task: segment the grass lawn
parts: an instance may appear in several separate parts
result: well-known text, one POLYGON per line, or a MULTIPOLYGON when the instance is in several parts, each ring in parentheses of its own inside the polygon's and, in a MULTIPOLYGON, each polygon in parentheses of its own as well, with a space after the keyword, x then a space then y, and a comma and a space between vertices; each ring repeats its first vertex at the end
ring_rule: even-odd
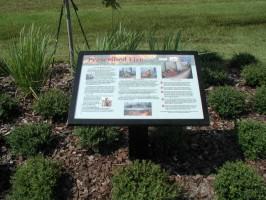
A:
MULTIPOLYGON (((242 52, 248 52, 253 54, 263 61, 266 61, 265 51, 266 49, 266 0, 162 0, 120 0, 122 9, 114 12, 115 24, 121 23, 133 30, 148 31, 153 28, 157 29, 158 37, 162 38, 162 36, 170 32, 175 32, 180 30, 182 33, 182 50, 215 51, 220 53, 228 58, 235 53, 242 52)), ((53 34, 55 34, 59 15, 61 0, 0 0, 0 56, 5 53, 5 50, 12 40, 19 35, 19 31, 24 25, 28 26, 33 23, 46 27, 53 34)), ((111 16, 111 8, 106 8, 101 4, 101 0, 74 0, 79 8, 79 13, 92 48, 95 44, 95 38, 112 29, 111 16)), ((57 59, 67 59, 68 55, 67 50, 67 37, 65 23, 64 21, 60 38, 59 50, 57 54, 57 59)), ((74 19, 74 36, 75 42, 82 45, 83 41, 81 33, 77 25, 77 21, 74 19)), ((145 49, 147 45, 143 43, 142 48, 145 49)), ((73 18, 75 13, 72 13, 73 18)))

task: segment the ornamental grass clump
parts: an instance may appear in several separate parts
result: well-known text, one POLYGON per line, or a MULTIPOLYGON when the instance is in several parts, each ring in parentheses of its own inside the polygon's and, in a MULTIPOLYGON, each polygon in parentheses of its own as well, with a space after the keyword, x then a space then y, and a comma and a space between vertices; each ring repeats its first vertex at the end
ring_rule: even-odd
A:
POLYGON ((208 102, 211 107, 223 118, 236 118, 240 116, 245 110, 245 98, 244 94, 236 90, 232 87, 228 86, 220 86, 211 91, 208 97, 208 102))
POLYGON ((180 32, 174 33, 170 33, 165 35, 163 39, 162 37, 162 43, 160 43, 158 38, 156 38, 156 31, 150 31, 147 35, 147 42, 150 50, 154 51, 155 50, 165 50, 163 51, 171 50, 175 51, 179 50, 180 46, 181 37, 181 33, 180 32))
POLYGON ((266 115, 266 85, 263 86, 259 88, 257 88, 256 93, 254 97, 254 105, 256 112, 260 113, 261 114, 266 115))
POLYGON ((10 45, 8 51, 8 55, 6 59, 7 64, 7 68, 9 73, 18 87, 26 94, 38 94, 43 86, 46 82, 49 76, 50 72, 50 65, 52 57, 51 44, 50 46, 51 39, 49 35, 33 25, 32 25, 27 32, 25 28, 21 29, 19 40, 10 45))
POLYGON ((67 117, 69 102, 69 98, 63 91, 56 89, 52 89, 40 95, 39 99, 36 101, 33 107, 35 112, 39 114, 46 119, 50 118, 54 120, 55 121, 61 121, 66 119, 67 117))
POLYGON ((82 148, 89 149, 95 152, 100 153, 104 151, 104 149, 109 148, 117 142, 118 142, 120 138, 120 134, 117 129, 118 128, 110 127, 100 127, 94 126, 96 127, 81 127, 77 128, 74 130, 74 134, 78 136, 80 145, 82 148))
POLYGON ((232 68, 241 69, 245 66, 252 64, 256 64, 258 61, 255 56, 251 55, 253 54, 245 53, 238 53, 240 54, 235 54, 230 61, 229 66, 232 68))
POLYGON ((0 121, 5 122, 9 120, 11 120, 18 115, 19 111, 19 107, 18 103, 16 99, 6 94, 0 94, 0 121))
POLYGON ((253 87, 258 86, 266 85, 266 65, 261 63, 257 64, 254 64, 246 66, 241 73, 241 77, 245 80, 246 84, 253 87))
POLYGON ((120 23, 120 26, 119 26, 112 31, 108 33, 103 37, 101 38, 97 38, 96 43, 96 49, 99 50, 124 50, 133 51, 131 50, 136 50, 139 46, 141 42, 143 37, 143 33, 141 32, 127 30, 125 27, 124 29, 120 23))
POLYGON ((216 195, 218 200, 265 200, 266 194, 266 185, 262 177, 258 175, 254 169, 248 166, 240 161, 235 162, 228 162, 219 170, 215 180, 214 186, 216 195))
POLYGON ((0 57, 0 76, 7 76, 8 74, 7 66, 6 62, 2 59, 0 57))
POLYGON ((38 124, 27 124, 17 127, 8 135, 7 140, 7 141, 11 148, 13 154, 22 156, 27 157, 36 155, 40 152, 41 152, 48 146, 51 139, 52 130, 50 125, 42 123, 38 124))
POLYGON ((149 161, 134 161, 133 163, 127 166, 117 170, 112 178, 112 200, 149 200, 155 200, 159 199, 176 200, 181 198, 181 187, 174 183, 170 183, 169 180, 168 175, 165 170, 161 169, 159 165, 154 164, 149 161))
POLYGON ((254 160, 260 158, 266 158, 266 124, 262 122, 251 120, 245 120, 241 121, 237 124, 238 140, 240 146, 246 158, 254 160))
POLYGON ((56 196, 55 192, 60 174, 60 167, 54 162, 48 159, 39 156, 30 159, 25 163, 17 168, 17 169, 11 180, 12 185, 11 192, 7 199, 10 200, 54 200, 56 196))

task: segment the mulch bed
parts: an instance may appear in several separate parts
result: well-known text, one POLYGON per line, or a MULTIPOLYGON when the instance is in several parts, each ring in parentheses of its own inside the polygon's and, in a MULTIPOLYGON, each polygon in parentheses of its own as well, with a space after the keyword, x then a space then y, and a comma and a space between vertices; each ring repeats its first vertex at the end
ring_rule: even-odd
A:
MULTIPOLYGON (((209 200, 214 199, 213 183, 215 178, 215 173, 220 166, 227 161, 240 160, 243 156, 237 143, 236 135, 234 130, 236 122, 228 120, 223 120, 209 107, 210 121, 210 125, 202 127, 186 127, 186 135, 185 144, 179 147, 169 155, 161 156, 152 156, 151 160, 159 164, 170 173, 170 179, 180 183, 184 188, 185 193, 184 195, 185 199, 202 200, 209 200)), ((116 150, 107 153, 103 155, 94 153, 79 147, 78 142, 78 138, 72 134, 73 127, 67 127, 65 123, 53 123, 53 127, 54 141, 50 148, 45 152, 47 156, 61 163, 63 170, 63 174, 61 178, 57 189, 58 199, 81 200, 85 199, 96 200, 109 200, 111 196, 111 178, 114 171, 119 167, 127 165, 131 162, 128 157, 128 132, 126 127, 121 127, 120 131, 123 136, 123 138, 116 150)), ((10 188, 10 177, 15 170, 16 166, 21 164, 26 160, 11 155, 10 150, 4 141, 2 136, 8 135, 14 126, 24 123, 39 122, 44 120, 32 111, 32 106, 33 100, 28 98, 20 98, 21 114, 15 121, 0 125, 0 199, 4 199, 10 188)), ((50 87, 61 89, 66 92, 71 92, 72 84, 72 79, 68 64, 59 63, 55 67, 53 71, 50 87)), ((0 80, 0 91, 14 96, 20 96, 10 78, 2 78, 0 80)), ((255 167, 260 174, 266 179, 266 160, 252 161, 246 161, 248 164, 255 167)), ((254 89, 247 87, 237 79, 235 86, 236 88, 249 94, 254 94, 254 89)), ((249 112, 242 118, 251 118, 262 121, 266 121, 266 117, 253 112, 249 112)), ((45 86, 44 90, 49 89, 49 83, 45 86)), ((207 92, 213 88, 208 88, 207 92)))

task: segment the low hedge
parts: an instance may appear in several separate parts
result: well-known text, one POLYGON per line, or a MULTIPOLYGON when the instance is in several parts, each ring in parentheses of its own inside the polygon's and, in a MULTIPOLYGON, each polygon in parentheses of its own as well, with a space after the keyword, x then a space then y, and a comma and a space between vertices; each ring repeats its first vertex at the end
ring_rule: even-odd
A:
POLYGON ((261 63, 259 64, 255 64, 246 66, 241 73, 241 77, 246 81, 246 84, 253 87, 258 86, 266 85, 266 65, 261 63))
POLYGON ((14 98, 6 94, 0 94, 0 121, 5 121, 3 122, 10 120, 18 115, 19 111, 19 108, 18 101, 14 98))
POLYGON ((27 161, 23 165, 19 166, 12 178, 11 182, 12 186, 10 195, 8 196, 8 200, 55 200, 55 189, 57 185, 57 182, 60 176, 60 169, 58 165, 54 162, 50 160, 46 159, 42 157, 35 157, 27 161))
POLYGON ((241 148, 246 158, 251 159, 265 158, 266 156, 266 125, 265 123, 252 120, 243 120, 237 123, 238 141, 241 148))
POLYGON ((255 109, 258 113, 266 115, 266 85, 261 87, 256 90, 256 93, 254 97, 254 105, 255 109))
POLYGON ((134 161, 133 163, 119 170, 117 170, 112 178, 112 200, 155 200, 159 199, 176 200, 181 197, 181 188, 176 184, 169 184, 168 174, 157 165, 152 163, 149 161, 134 161))
POLYGON ((240 161, 235 162, 228 162, 219 170, 214 183, 215 192, 217 196, 218 200, 265 200, 266 194, 266 185, 262 177, 258 175, 254 169, 246 165, 240 161))
POLYGON ((232 59, 231 59, 229 64, 231 68, 234 68, 241 69, 245 66, 252 64, 256 64, 258 61, 255 56, 249 53, 240 53, 233 55, 232 59))
POLYGON ((37 102, 35 102, 34 107, 35 112, 36 112, 45 118, 50 118, 56 121, 61 121, 66 119, 67 117, 69 102, 69 97, 62 91, 57 89, 53 89, 45 93, 40 96, 37 102))
POLYGON ((43 124, 42 123, 38 124, 26 124, 15 128, 7 138, 7 142, 11 147, 12 152, 16 155, 21 155, 26 157, 33 156, 37 154, 42 151, 45 147, 47 147, 50 141, 52 132, 51 126, 47 124, 43 124))
POLYGON ((112 144, 113 145, 119 140, 120 136, 120 134, 116 128, 112 127, 99 127, 95 126, 97 127, 83 127, 75 128, 74 133, 76 135, 79 137, 79 142, 81 147, 87 149, 89 149, 93 151, 98 153, 103 151, 106 148, 110 148, 112 144))
POLYGON ((245 110, 245 98, 244 94, 236 90, 232 87, 228 86, 220 86, 211 91, 208 97, 208 101, 210 106, 223 118, 235 118, 240 116, 245 110))

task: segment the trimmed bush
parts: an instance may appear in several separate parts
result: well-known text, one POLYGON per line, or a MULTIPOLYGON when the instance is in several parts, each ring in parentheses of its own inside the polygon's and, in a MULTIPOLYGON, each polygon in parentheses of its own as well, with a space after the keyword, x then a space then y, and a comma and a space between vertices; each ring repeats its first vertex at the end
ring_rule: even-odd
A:
POLYGON ((256 93, 254 99, 254 103, 255 109, 258 113, 266 115, 266 86, 263 86, 259 88, 256 91, 256 93))
POLYGON ((14 80, 17 86, 26 94, 39 93, 41 89, 44 85, 49 77, 50 71, 50 65, 52 57, 52 51, 50 43, 51 39, 49 35, 45 33, 39 28, 32 25, 27 32, 24 27, 21 31, 19 39, 11 45, 8 50, 8 55, 6 60, 9 74, 14 80))
POLYGON ((252 64, 256 64, 258 61, 255 56, 251 55, 253 54, 245 53, 238 53, 240 54, 235 54, 232 58, 230 62, 230 67, 233 68, 241 69, 242 68, 245 66, 252 64))
POLYGON ((112 200, 137 200, 155 200, 160 199, 175 200, 180 198, 181 194, 181 188, 175 184, 170 184, 168 178, 168 174, 157 165, 154 164, 149 161, 134 161, 132 164, 121 169, 116 171, 116 172, 112 178, 112 200))
POLYGON ((220 86, 222 87, 218 87, 212 91, 211 92, 208 97, 208 101, 211 107, 223 118, 235 118, 245 111, 245 95, 231 87, 227 86, 220 86))
POLYGON ((82 148, 84 148, 92 150, 95 152, 101 152, 103 151, 105 147, 109 147, 113 144, 119 140, 120 135, 117 129, 112 127, 79 127, 81 128, 77 128, 74 130, 74 134, 78 136, 80 140, 80 144, 82 148))
POLYGON ((12 187, 10 197, 9 195, 8 200, 51 200, 55 199, 55 190, 60 174, 60 169, 58 165, 52 161, 46 159, 42 157, 36 157, 29 160, 21 166, 19 166, 16 172, 12 178, 12 187))
POLYGON ((6 121, 12 119, 12 117, 15 117, 19 112, 18 113, 19 108, 18 103, 14 98, 8 95, 4 94, 0 94, 0 121, 6 121))
POLYGON ((216 194, 219 200, 253 200, 251 199, 258 200, 265 200, 266 194, 266 186, 263 178, 258 175, 254 169, 246 165, 242 161, 238 161, 234 163, 228 161, 218 172, 217 176, 216 176, 214 185, 216 194))
POLYGON ((254 160, 254 159, 266 157, 266 124, 261 122, 250 120, 245 120, 240 122, 239 122, 237 126, 238 132, 238 140, 242 150, 246 158, 254 160))
POLYGON ((199 61, 202 71, 202 75, 203 81, 205 88, 206 88, 212 85, 218 86, 227 84, 229 82, 228 75, 228 74, 225 67, 225 63, 223 59, 219 54, 215 53, 207 53, 203 54, 200 54, 199 57, 199 61))
POLYGON ((0 76, 6 76, 8 73, 7 66, 4 60, 0 58, 0 76))
POLYGON ((249 65, 244 68, 241 74, 241 77, 245 80, 247 85, 252 86, 257 86, 266 85, 266 65, 260 64, 252 64, 254 65, 249 65))
POLYGON ((47 119, 47 118, 51 118, 56 121, 65 120, 67 117, 69 102, 69 98, 63 91, 55 89, 53 89, 41 95, 38 100, 34 105, 34 110, 43 117, 47 119))
POLYGON ((39 153, 43 148, 49 144, 51 133, 52 135, 52 130, 50 125, 46 124, 26 124, 19 127, 16 127, 7 138, 8 143, 11 147, 12 151, 15 155, 20 155, 28 157, 29 156, 33 156, 39 153))

